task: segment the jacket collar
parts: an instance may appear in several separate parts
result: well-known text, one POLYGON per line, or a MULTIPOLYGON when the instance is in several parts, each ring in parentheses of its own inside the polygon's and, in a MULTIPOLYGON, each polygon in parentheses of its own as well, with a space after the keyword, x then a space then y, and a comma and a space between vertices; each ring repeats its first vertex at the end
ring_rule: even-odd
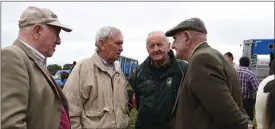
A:
POLYGON ((49 72, 47 74, 47 70, 41 67, 41 65, 39 65, 38 61, 35 56, 28 47, 24 45, 21 41, 17 40, 14 40, 16 41, 12 44, 17 46, 19 47, 26 53, 29 58, 35 62, 35 64, 39 67, 39 71, 40 69, 41 71, 46 78, 47 80, 53 88, 55 92, 62 102, 66 104, 67 102, 67 100, 66 100, 64 95, 60 93, 62 93, 62 92, 58 87, 56 83, 52 77, 49 76, 51 76, 49 72))
POLYGON ((191 57, 199 50, 205 48, 210 47, 206 41, 203 42, 196 47, 191 56, 191 57))
MULTIPOLYGON (((92 58, 94 61, 95 65, 103 71, 108 72, 107 67, 109 66, 107 66, 103 63, 102 59, 97 52, 95 52, 92 57, 92 58)), ((118 64, 114 62, 114 65, 113 65, 115 73, 118 72, 116 73, 121 73, 121 72, 120 68, 118 64)), ((110 72, 109 74, 111 75, 110 72)))
MULTIPOLYGON (((168 72, 173 71, 178 68, 173 66, 177 65, 175 64, 177 63, 176 60, 175 56, 172 50, 171 49, 168 53, 168 55, 170 59, 170 64, 166 67, 169 67, 167 71, 168 72)), ((144 69, 150 72, 152 72, 151 68, 150 64, 151 66, 151 60, 150 56, 148 56, 145 61, 144 61, 142 65, 143 65, 144 69)))
POLYGON ((28 57, 32 59, 36 64, 39 64, 38 61, 35 56, 31 51, 30 48, 29 48, 23 44, 20 40, 16 39, 18 40, 14 40, 16 41, 12 44, 18 46, 26 53, 28 57))

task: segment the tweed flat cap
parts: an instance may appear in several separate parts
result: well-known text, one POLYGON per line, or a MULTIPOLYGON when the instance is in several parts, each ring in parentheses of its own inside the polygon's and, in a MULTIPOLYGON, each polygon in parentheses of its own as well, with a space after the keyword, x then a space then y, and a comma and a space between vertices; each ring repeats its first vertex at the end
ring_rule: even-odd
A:
POLYGON ((205 26, 203 21, 201 19, 197 18, 191 18, 189 19, 188 19, 182 22, 176 26, 169 30, 164 34, 168 37, 169 37, 173 36, 175 33, 179 31, 190 30, 196 31, 207 34, 207 30, 205 26))
POLYGON ((45 8, 40 8, 32 6, 31 6, 24 10, 20 17, 19 24, 19 28, 22 28, 30 25, 37 24, 46 24, 58 27, 67 32, 71 32, 72 30, 71 28, 63 24, 59 21, 57 16, 50 10, 45 8))

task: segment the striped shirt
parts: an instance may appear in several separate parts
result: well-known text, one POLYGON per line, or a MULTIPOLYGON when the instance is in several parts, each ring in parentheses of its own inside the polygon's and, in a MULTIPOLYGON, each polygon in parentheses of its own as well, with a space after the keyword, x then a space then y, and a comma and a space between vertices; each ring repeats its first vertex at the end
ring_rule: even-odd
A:
POLYGON ((18 40, 24 44, 24 45, 28 47, 35 56, 36 58, 39 62, 38 63, 46 69, 46 62, 47 58, 34 48, 25 42, 19 39, 18 40))
POLYGON ((238 70, 237 68, 238 77, 239 81, 240 81, 243 95, 244 100, 245 99, 255 99, 259 84, 259 83, 257 79, 255 74, 246 67, 239 66, 238 70))

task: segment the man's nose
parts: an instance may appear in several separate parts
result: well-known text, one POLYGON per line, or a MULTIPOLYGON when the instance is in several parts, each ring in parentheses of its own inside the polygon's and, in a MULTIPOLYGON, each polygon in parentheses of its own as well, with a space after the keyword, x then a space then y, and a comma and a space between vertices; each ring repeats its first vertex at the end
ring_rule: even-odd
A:
POLYGON ((120 53, 121 52, 123 51, 123 45, 119 45, 118 49, 120 53))
POLYGON ((173 42, 171 48, 174 49, 175 49, 175 44, 173 42))
POLYGON ((153 49, 153 51, 158 51, 159 49, 159 48, 156 44, 153 49))
POLYGON ((56 40, 56 44, 60 45, 61 43, 61 39, 59 35, 56 40))

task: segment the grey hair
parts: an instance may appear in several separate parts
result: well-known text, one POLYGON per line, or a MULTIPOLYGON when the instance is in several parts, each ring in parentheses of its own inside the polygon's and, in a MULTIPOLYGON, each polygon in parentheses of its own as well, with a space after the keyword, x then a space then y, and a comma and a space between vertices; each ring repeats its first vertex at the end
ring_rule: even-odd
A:
POLYGON ((101 40, 109 38, 112 36, 115 36, 120 34, 122 37, 123 35, 120 29, 119 29, 115 27, 110 26, 106 26, 101 28, 100 27, 99 31, 97 31, 95 38, 95 46, 98 47, 98 41, 101 40))

